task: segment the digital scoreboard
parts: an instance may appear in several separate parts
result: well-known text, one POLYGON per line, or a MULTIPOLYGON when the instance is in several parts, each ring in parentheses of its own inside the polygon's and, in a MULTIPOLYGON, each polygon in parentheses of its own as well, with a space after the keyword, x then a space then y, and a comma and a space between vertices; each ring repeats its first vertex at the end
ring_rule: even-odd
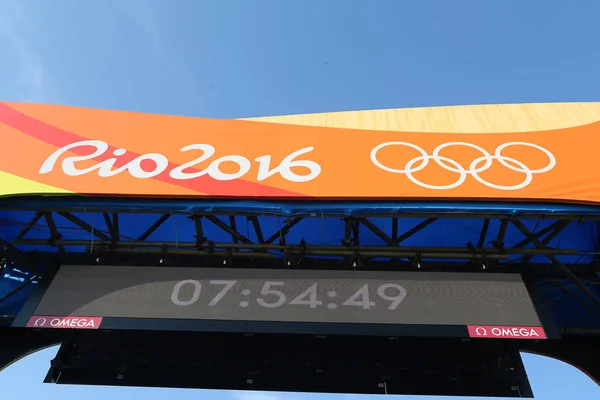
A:
POLYGON ((62 266, 46 289, 23 310, 14 325, 36 328, 109 329, 265 333, 326 334, 544 339, 546 334, 526 286, 519 274, 414 272, 337 271, 313 270, 95 266, 62 266))
POLYGON ((52 279, 43 279, 13 325, 40 334, 67 335, 44 381, 61 384, 177 387, 240 390, 265 390, 340 393, 531 397, 532 393, 518 350, 520 340, 554 337, 551 325, 544 327, 546 315, 519 274, 278 269, 93 266, 72 265, 60 267, 52 279))

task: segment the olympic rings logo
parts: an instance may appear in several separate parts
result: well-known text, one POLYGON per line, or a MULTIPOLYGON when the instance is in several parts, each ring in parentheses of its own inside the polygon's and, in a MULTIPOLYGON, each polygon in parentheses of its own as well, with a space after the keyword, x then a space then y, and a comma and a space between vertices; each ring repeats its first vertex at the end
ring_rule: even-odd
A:
POLYGON ((465 142, 447 142, 436 147, 431 155, 417 145, 407 142, 387 142, 377 146, 370 152, 370 158, 375 165, 383 170, 398 174, 405 174, 415 185, 434 190, 450 190, 458 187, 464 183, 469 174, 481 184, 494 189, 503 190, 518 190, 526 187, 532 182, 534 174, 540 174, 552 170, 556 164, 556 160, 553 154, 542 146, 526 142, 509 142, 498 146, 493 155, 483 148, 474 144, 465 142), (377 153, 382 149, 389 146, 405 146, 417 150, 421 155, 408 160, 403 169, 395 169, 382 164, 377 158, 377 153), (520 146, 531 147, 542 152, 548 157, 549 161, 545 167, 538 169, 531 169, 522 162, 511 157, 502 155, 502 151, 511 146, 520 146), (487 170, 491 167, 494 159, 510 170, 525 174, 523 181, 517 185, 509 186, 498 185, 484 180, 479 174, 487 170), (430 160, 434 161, 437 165, 449 171, 459 174, 458 178, 454 183, 447 185, 431 185, 420 181, 412 175, 428 166, 430 160), (464 146, 478 150, 482 155, 472 161, 467 169, 456 161, 448 157, 440 155, 441 150, 451 146, 464 146))

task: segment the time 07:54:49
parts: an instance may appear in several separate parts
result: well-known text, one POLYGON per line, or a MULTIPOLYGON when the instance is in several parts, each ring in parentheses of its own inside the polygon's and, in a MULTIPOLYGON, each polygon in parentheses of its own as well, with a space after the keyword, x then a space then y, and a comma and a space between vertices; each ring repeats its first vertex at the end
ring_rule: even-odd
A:
MULTIPOLYGON (((276 308, 286 304, 316 308, 323 305, 323 300, 319 296, 318 283, 314 283, 297 295, 290 295, 281 290, 285 288, 285 281, 265 281, 260 291, 261 296, 256 298, 255 302, 260 306, 267 308, 276 308)), ((187 306, 197 303, 202 292, 202 283, 197 280, 184 280, 175 284, 171 296, 171 301, 177 306, 187 306), (191 297, 182 299, 181 289, 187 286, 191 286, 193 290, 191 297)), ((377 298, 389 302, 387 310, 395 310, 406 296, 406 289, 401 285, 394 283, 385 283, 376 287, 375 291, 377 298)), ((341 303, 345 306, 354 306, 369 309, 376 306, 376 302, 372 301, 369 284, 365 284, 341 303)), ((207 306, 216 306, 239 281, 233 280, 210 280, 207 284, 222 286, 221 290, 208 302, 207 306)), ((330 290, 327 294, 330 298, 338 296, 336 292, 330 290)), ((241 294, 249 295, 250 291, 246 288, 241 294)))

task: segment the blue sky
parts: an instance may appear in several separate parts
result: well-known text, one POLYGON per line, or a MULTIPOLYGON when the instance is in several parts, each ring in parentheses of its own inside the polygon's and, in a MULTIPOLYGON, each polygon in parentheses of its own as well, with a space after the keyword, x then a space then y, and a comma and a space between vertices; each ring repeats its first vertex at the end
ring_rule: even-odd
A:
POLYGON ((315 112, 438 105, 564 101, 597 101, 600 96, 600 56, 597 39, 600 35, 597 19, 600 5, 596 0, 451 0, 285 0, 175 0, 113 0, 91 1, 67 0, 0 0, 0 97, 6 100, 22 100, 151 112, 229 118, 315 112))
MULTIPOLYGON (((351 110, 442 105, 568 101, 600 101, 600 2, 596 0, 284 0, 112 0, 92 1, 70 0, 0 0, 0 98, 4 100, 37 102, 195 116, 229 118, 351 110)), ((0 386, 31 399, 39 395, 46 399, 94 399, 109 395, 155 400, 174 397, 174 390, 63 387, 40 384, 53 352, 49 350, 26 359, 0 374, 0 386)), ((527 355, 526 362, 538 400, 562 399, 577 392, 577 400, 598 398, 600 389, 581 373, 557 361, 527 355)), ((283 396, 212 392, 178 391, 177 399, 229 397, 233 400, 278 400, 283 396)), ((285 395, 285 399, 340 397, 316 395, 285 395)))

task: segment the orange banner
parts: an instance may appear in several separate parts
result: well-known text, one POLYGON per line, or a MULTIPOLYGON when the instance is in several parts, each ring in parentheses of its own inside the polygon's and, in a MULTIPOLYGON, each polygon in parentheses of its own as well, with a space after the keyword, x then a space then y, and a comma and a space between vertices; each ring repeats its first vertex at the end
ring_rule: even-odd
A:
POLYGON ((70 107, 0 102, 0 184, 5 195, 18 194, 74 193, 82 195, 168 197, 197 196, 255 198, 456 199, 539 200, 586 202, 600 202, 600 170, 594 166, 600 142, 600 122, 536 131, 496 133, 446 133, 363 129, 285 124, 255 120, 223 120, 168 116, 70 107))

